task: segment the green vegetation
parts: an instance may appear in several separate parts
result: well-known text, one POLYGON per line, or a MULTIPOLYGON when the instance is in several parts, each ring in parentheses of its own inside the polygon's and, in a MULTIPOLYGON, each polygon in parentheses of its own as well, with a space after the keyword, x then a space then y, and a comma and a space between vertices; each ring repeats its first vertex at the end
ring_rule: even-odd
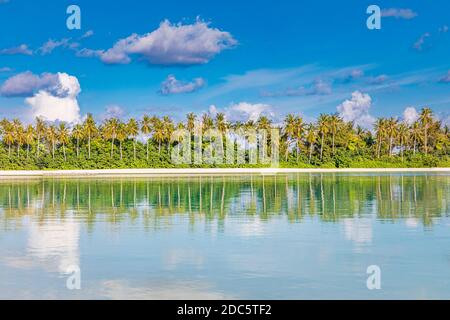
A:
MULTIPOLYGON (((185 122, 175 123, 167 116, 163 118, 144 116, 142 120, 131 119, 126 122, 113 118, 97 124, 91 114, 87 116, 83 123, 70 127, 65 124, 46 123, 39 117, 33 125, 24 125, 17 119, 10 121, 5 119, 0 122, 0 170, 73 169, 144 168, 176 167, 171 161, 171 150, 178 144, 171 139, 176 129, 185 129, 194 134, 196 115, 189 113, 185 122)), ((288 115, 280 129, 281 134, 280 147, 280 166, 285 167, 363 168, 392 167, 450 167, 450 135, 449 128, 433 118, 432 110, 424 108, 415 124, 408 125, 393 118, 381 118, 376 121, 374 132, 368 131, 349 122, 344 122, 337 114, 329 115, 322 114, 316 123, 305 124, 300 116, 288 115)), ((255 130, 276 128, 267 117, 262 117, 257 121, 229 123, 220 112, 213 118, 208 114, 204 114, 200 120, 204 131, 215 127, 225 138, 227 129, 248 129, 255 130)))

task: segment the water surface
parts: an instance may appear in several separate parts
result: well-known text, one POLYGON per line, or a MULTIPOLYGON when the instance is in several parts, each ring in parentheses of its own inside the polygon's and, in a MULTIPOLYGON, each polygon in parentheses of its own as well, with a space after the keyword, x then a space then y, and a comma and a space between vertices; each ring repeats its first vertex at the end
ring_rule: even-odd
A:
POLYGON ((41 179, 0 181, 0 298, 75 299, 185 299, 351 299, 403 299, 450 298, 450 174, 295 174, 289 175, 210 176, 122 179, 41 179), (381 267, 382 290, 368 290, 366 269, 370 264, 381 267), (66 283, 73 266, 79 266, 81 273, 81 290, 67 290, 66 283))

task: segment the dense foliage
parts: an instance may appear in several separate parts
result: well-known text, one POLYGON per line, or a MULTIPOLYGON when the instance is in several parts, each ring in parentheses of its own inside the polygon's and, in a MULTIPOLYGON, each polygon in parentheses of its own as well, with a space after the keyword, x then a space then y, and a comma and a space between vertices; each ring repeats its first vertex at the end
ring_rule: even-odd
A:
MULTIPOLYGON (((175 123, 167 116, 162 118, 145 116, 139 121, 132 118, 125 122, 115 118, 106 120, 98 125, 90 113, 83 122, 70 127, 64 123, 47 123, 38 117, 33 125, 24 125, 17 119, 11 120, 3 119, 0 123, 0 133, 2 141, 0 148, 0 169, 6 170, 23 169, 31 170, 40 169, 87 169, 175 167, 171 160, 171 149, 178 143, 172 141, 173 133, 178 129, 185 129, 193 133, 196 123, 201 123, 204 131, 215 127, 225 137, 228 129, 270 129, 276 127, 267 117, 261 117, 256 121, 229 123, 221 112, 214 117, 205 113, 200 120, 191 112, 185 122, 175 123)), ((433 117, 432 111, 428 108, 424 108, 416 122, 410 124, 391 118, 381 118, 376 121, 374 132, 356 126, 350 122, 344 122, 337 114, 320 116, 316 123, 305 124, 302 118, 291 114, 286 117, 283 125, 278 127, 281 133, 280 150, 280 165, 284 167, 423 167, 450 167, 450 130, 433 117)))

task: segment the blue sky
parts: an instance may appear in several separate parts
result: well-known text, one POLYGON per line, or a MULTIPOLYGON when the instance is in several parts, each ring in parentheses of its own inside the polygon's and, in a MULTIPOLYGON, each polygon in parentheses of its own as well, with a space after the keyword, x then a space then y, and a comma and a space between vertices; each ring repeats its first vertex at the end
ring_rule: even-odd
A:
POLYGON ((450 104, 450 31, 450 3, 445 0, 436 0, 432 3, 418 0, 402 1, 260 1, 256 2, 230 1, 104 1, 0 0, 0 116, 29 119, 41 113, 51 120, 66 120, 92 112, 100 119, 113 115, 140 117, 143 113, 171 116, 181 120, 187 112, 224 111, 231 120, 239 120, 266 113, 275 119, 280 119, 289 112, 301 113, 306 119, 313 119, 323 112, 339 112, 347 119, 366 125, 376 116, 402 115, 407 106, 419 109, 426 105, 431 107, 443 118, 447 117, 450 104), (383 11, 381 30, 368 30, 366 9, 371 4, 377 4, 383 11), (81 30, 68 30, 66 26, 66 9, 71 3, 81 7, 81 30), (118 42, 133 34, 137 35, 125 45, 118 42), (58 73, 68 75, 59 78, 58 73))

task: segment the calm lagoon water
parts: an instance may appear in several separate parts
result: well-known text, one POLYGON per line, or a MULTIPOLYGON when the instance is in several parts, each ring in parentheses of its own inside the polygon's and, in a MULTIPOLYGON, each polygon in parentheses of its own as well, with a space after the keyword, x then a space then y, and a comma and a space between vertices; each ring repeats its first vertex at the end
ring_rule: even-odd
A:
POLYGON ((405 299, 450 298, 450 174, 299 174, 268 176, 213 176, 119 179, 58 179, 0 180, 0 298, 75 299, 270 299, 383 299, 394 298, 405 299), (370 264, 381 267, 381 290, 367 290, 367 268, 370 264), (68 290, 66 284, 71 266, 79 266, 81 273, 81 290, 68 290))

